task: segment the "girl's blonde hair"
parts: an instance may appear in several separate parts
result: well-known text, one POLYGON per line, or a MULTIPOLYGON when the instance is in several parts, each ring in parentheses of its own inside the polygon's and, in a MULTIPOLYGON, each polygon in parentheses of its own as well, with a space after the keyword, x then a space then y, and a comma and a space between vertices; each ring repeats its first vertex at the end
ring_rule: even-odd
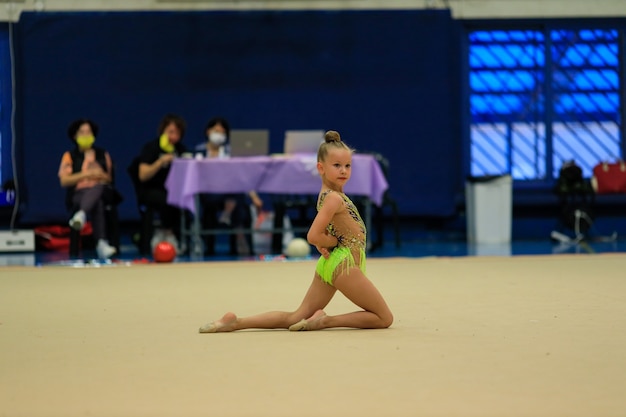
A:
POLYGON ((317 158, 318 162, 323 162, 328 154, 330 149, 344 149, 350 151, 351 153, 355 151, 345 144, 341 139, 340 134, 336 131, 326 131, 324 138, 324 142, 320 145, 318 149, 317 158))

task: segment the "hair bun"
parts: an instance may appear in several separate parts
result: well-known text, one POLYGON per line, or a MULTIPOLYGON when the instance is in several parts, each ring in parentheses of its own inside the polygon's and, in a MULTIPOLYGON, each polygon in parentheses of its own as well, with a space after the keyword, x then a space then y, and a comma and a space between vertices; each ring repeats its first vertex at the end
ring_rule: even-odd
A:
POLYGON ((332 130, 326 132, 324 138, 326 143, 335 142, 341 142, 341 138, 339 133, 336 131, 332 131, 332 130))

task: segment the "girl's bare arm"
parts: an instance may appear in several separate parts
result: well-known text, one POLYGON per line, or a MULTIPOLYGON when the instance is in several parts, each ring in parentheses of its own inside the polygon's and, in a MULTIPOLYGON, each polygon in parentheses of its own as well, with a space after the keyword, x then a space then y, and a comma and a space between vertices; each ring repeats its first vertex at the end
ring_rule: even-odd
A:
POLYGON ((340 196, 334 193, 330 193, 325 198, 323 206, 317 214, 308 232, 307 237, 308 242, 318 248, 332 248, 336 246, 338 242, 336 238, 328 233, 327 228, 334 215, 340 208, 343 203, 343 201, 340 196))

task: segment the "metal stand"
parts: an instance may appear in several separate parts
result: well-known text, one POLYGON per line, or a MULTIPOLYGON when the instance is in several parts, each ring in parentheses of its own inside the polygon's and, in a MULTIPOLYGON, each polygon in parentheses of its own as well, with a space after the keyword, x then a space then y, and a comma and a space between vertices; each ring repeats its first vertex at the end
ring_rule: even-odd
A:
MULTIPOLYGON (((289 231, 298 233, 308 231, 308 227, 293 227, 288 230, 284 228, 283 221, 285 210, 283 207, 275 212, 275 223, 272 229, 255 230, 254 227, 247 229, 203 229, 202 227, 200 214, 202 209, 199 195, 197 193, 194 197, 195 214, 191 221, 191 225, 187 228, 187 217, 185 211, 181 209, 181 240, 180 244, 181 252, 185 252, 189 247, 189 253, 191 257, 200 258, 204 255, 204 243, 201 236, 211 235, 232 234, 246 233, 250 234, 257 233, 272 233, 272 250, 276 253, 282 252, 282 233, 289 231)), ((365 201, 363 219, 367 229, 371 231, 372 211, 372 202, 368 197, 365 201)), ((366 250, 369 251, 373 247, 369 238, 366 245, 366 250)))
MULTIPOLYGON (((551 238, 560 243, 556 251, 559 252, 564 252, 575 246, 579 246, 587 252, 592 252, 592 251, 587 242, 587 238, 581 229, 581 221, 584 220, 590 225, 590 231, 593 226, 593 220, 582 210, 575 210, 574 230, 575 234, 573 238, 565 234, 555 230, 551 232, 551 238)), ((615 242, 619 235, 614 231, 610 236, 599 236, 594 238, 593 241, 600 242, 615 242)))

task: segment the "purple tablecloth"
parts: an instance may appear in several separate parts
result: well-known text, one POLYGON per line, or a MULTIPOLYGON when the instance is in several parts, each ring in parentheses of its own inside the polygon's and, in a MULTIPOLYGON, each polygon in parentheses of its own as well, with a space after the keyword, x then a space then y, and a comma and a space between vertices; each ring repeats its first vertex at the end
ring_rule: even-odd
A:
MULTIPOLYGON (((177 159, 173 161, 166 185, 168 192, 168 203, 195 212, 194 196, 199 193, 239 193, 254 190, 261 193, 280 194, 317 194, 322 186, 316 167, 316 159, 314 155, 272 156, 238 158, 197 160, 193 159, 177 159)), ((352 175, 344 190, 346 194, 366 196, 379 206, 388 184, 376 160, 371 155, 353 155, 352 166, 352 175)))

